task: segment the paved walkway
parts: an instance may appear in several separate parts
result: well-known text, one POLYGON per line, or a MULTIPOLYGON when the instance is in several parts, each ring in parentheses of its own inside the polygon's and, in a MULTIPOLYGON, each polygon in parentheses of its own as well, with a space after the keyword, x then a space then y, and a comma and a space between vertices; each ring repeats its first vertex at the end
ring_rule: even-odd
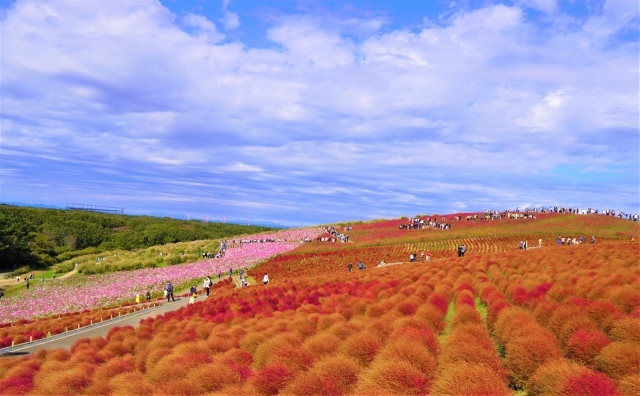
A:
MULTIPOLYGON (((73 344, 78 340, 86 337, 91 338, 99 336, 105 337, 112 328, 118 326, 122 327, 127 326, 137 327, 141 320, 156 316, 176 310, 187 305, 190 297, 176 297, 176 302, 164 303, 161 307, 140 313, 134 313, 122 318, 118 320, 110 320, 102 326, 95 326, 83 331, 75 332, 67 337, 59 338, 44 342, 40 342, 36 345, 25 345, 24 348, 16 348, 11 352, 1 356, 11 356, 31 354, 41 349, 48 349, 61 348, 70 349, 73 344)), ((197 301, 203 301, 207 297, 200 295, 197 301)), ((189 290, 179 293, 182 294, 189 290)))

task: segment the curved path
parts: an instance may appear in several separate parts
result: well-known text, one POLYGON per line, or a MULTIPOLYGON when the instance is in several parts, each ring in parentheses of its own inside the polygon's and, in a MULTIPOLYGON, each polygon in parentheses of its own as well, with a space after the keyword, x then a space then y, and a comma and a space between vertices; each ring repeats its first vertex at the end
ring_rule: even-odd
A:
MULTIPOLYGON (((176 297, 175 302, 163 303, 160 307, 148 310, 138 313, 133 313, 125 316, 120 319, 116 319, 110 320, 103 325, 90 327, 84 331, 76 331, 65 337, 56 337, 49 341, 42 340, 38 340, 36 344, 24 344, 24 347, 13 347, 10 352, 4 354, 0 354, 0 359, 4 356, 15 356, 31 354, 41 349, 48 349, 61 348, 70 349, 73 344, 78 340, 86 337, 91 338, 99 336, 106 337, 110 330, 117 326, 131 326, 135 328, 139 325, 141 320, 153 317, 180 309, 188 304, 189 297, 176 297)), ((200 295, 198 301, 200 302, 208 297, 200 295)), ((188 293, 188 289, 175 294, 177 295, 188 293)), ((218 279, 212 279, 216 284, 218 279)))

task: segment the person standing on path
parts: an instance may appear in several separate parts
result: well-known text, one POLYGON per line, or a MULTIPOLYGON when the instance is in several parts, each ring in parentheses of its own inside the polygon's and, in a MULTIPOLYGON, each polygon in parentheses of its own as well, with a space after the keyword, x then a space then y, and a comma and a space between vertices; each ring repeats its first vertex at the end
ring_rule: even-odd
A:
POLYGON ((26 289, 29 290, 29 285, 30 287, 29 282, 29 278, 26 278, 25 281, 26 289))
POLYGON ((168 293, 166 293, 168 302, 173 301, 175 302, 173 291, 174 288, 170 281, 169 281, 165 287, 165 291, 168 293))
POLYGON ((221 271, 222 273, 221 269, 218 269, 218 279, 222 278, 221 277, 221 271))
POLYGON ((353 266, 353 265, 350 261, 347 266, 348 271, 351 272, 352 272, 353 266))
POLYGON ((206 296, 208 297, 210 293, 210 289, 212 284, 211 278, 208 276, 207 276, 204 281, 204 288, 206 292, 206 296))
POLYGON ((229 270, 229 277, 231 278, 233 273, 233 269, 231 267, 229 270))
POLYGON ((190 298, 188 304, 194 304, 196 300, 197 296, 197 288, 195 285, 190 288, 190 298))
POLYGON ((268 277, 267 273, 264 273, 263 280, 263 284, 266 285, 267 285, 269 281, 269 277, 268 277))

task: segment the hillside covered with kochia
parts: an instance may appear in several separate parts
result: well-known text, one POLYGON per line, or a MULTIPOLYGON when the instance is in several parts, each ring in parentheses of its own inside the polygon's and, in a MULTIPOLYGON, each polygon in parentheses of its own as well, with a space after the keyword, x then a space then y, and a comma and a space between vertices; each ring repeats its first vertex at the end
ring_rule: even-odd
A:
POLYGON ((0 358, 0 389, 9 394, 265 394, 484 394, 635 395, 640 393, 640 260, 637 238, 640 224, 604 216, 550 215, 546 218, 452 223, 450 230, 432 229, 404 230, 392 221, 351 225, 348 243, 312 242, 282 253, 251 271, 268 272, 272 282, 238 289, 227 281, 215 286, 215 295, 201 302, 141 323, 138 328, 113 328, 108 337, 81 340, 70 350, 41 351, 30 357, 0 358), (594 244, 556 245, 557 235, 567 238, 597 236, 594 244), (433 252, 432 260, 407 263, 410 254, 423 248, 433 252), (346 264, 358 260, 366 261, 368 269, 347 272, 346 264), (542 238, 542 247, 520 250, 517 243, 524 239, 533 247, 542 238), (459 243, 469 247, 464 257, 455 256, 459 243), (402 264, 374 267, 381 260, 402 264))

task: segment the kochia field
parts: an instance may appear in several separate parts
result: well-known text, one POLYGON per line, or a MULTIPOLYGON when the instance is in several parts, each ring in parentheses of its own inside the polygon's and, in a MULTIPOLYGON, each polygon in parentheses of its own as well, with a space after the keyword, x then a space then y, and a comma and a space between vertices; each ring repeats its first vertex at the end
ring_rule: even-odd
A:
POLYGON ((271 282, 238 289, 230 281, 216 285, 214 295, 204 301, 143 322, 136 328, 114 328, 106 338, 80 339, 70 350, 43 350, 27 357, 0 358, 0 394, 156 394, 179 395, 222 394, 329 394, 378 395, 382 394, 611 395, 640 395, 640 251, 638 243, 639 223, 601 216, 551 215, 537 219, 454 223, 451 230, 399 230, 394 221, 353 225, 349 243, 309 243, 273 258, 251 270, 256 278, 267 271, 271 282), (423 249, 433 251, 432 260, 408 264, 409 253, 423 249), (586 238, 585 244, 556 246, 557 236, 586 238), (364 260, 369 269, 346 271, 348 261, 364 260), (518 250, 520 239, 536 247, 543 238, 542 248, 518 250), (462 243, 469 248, 464 257, 456 257, 456 246, 462 243), (401 264, 374 267, 380 259, 401 264), (597 236, 594 245, 588 242, 592 235, 597 236))

